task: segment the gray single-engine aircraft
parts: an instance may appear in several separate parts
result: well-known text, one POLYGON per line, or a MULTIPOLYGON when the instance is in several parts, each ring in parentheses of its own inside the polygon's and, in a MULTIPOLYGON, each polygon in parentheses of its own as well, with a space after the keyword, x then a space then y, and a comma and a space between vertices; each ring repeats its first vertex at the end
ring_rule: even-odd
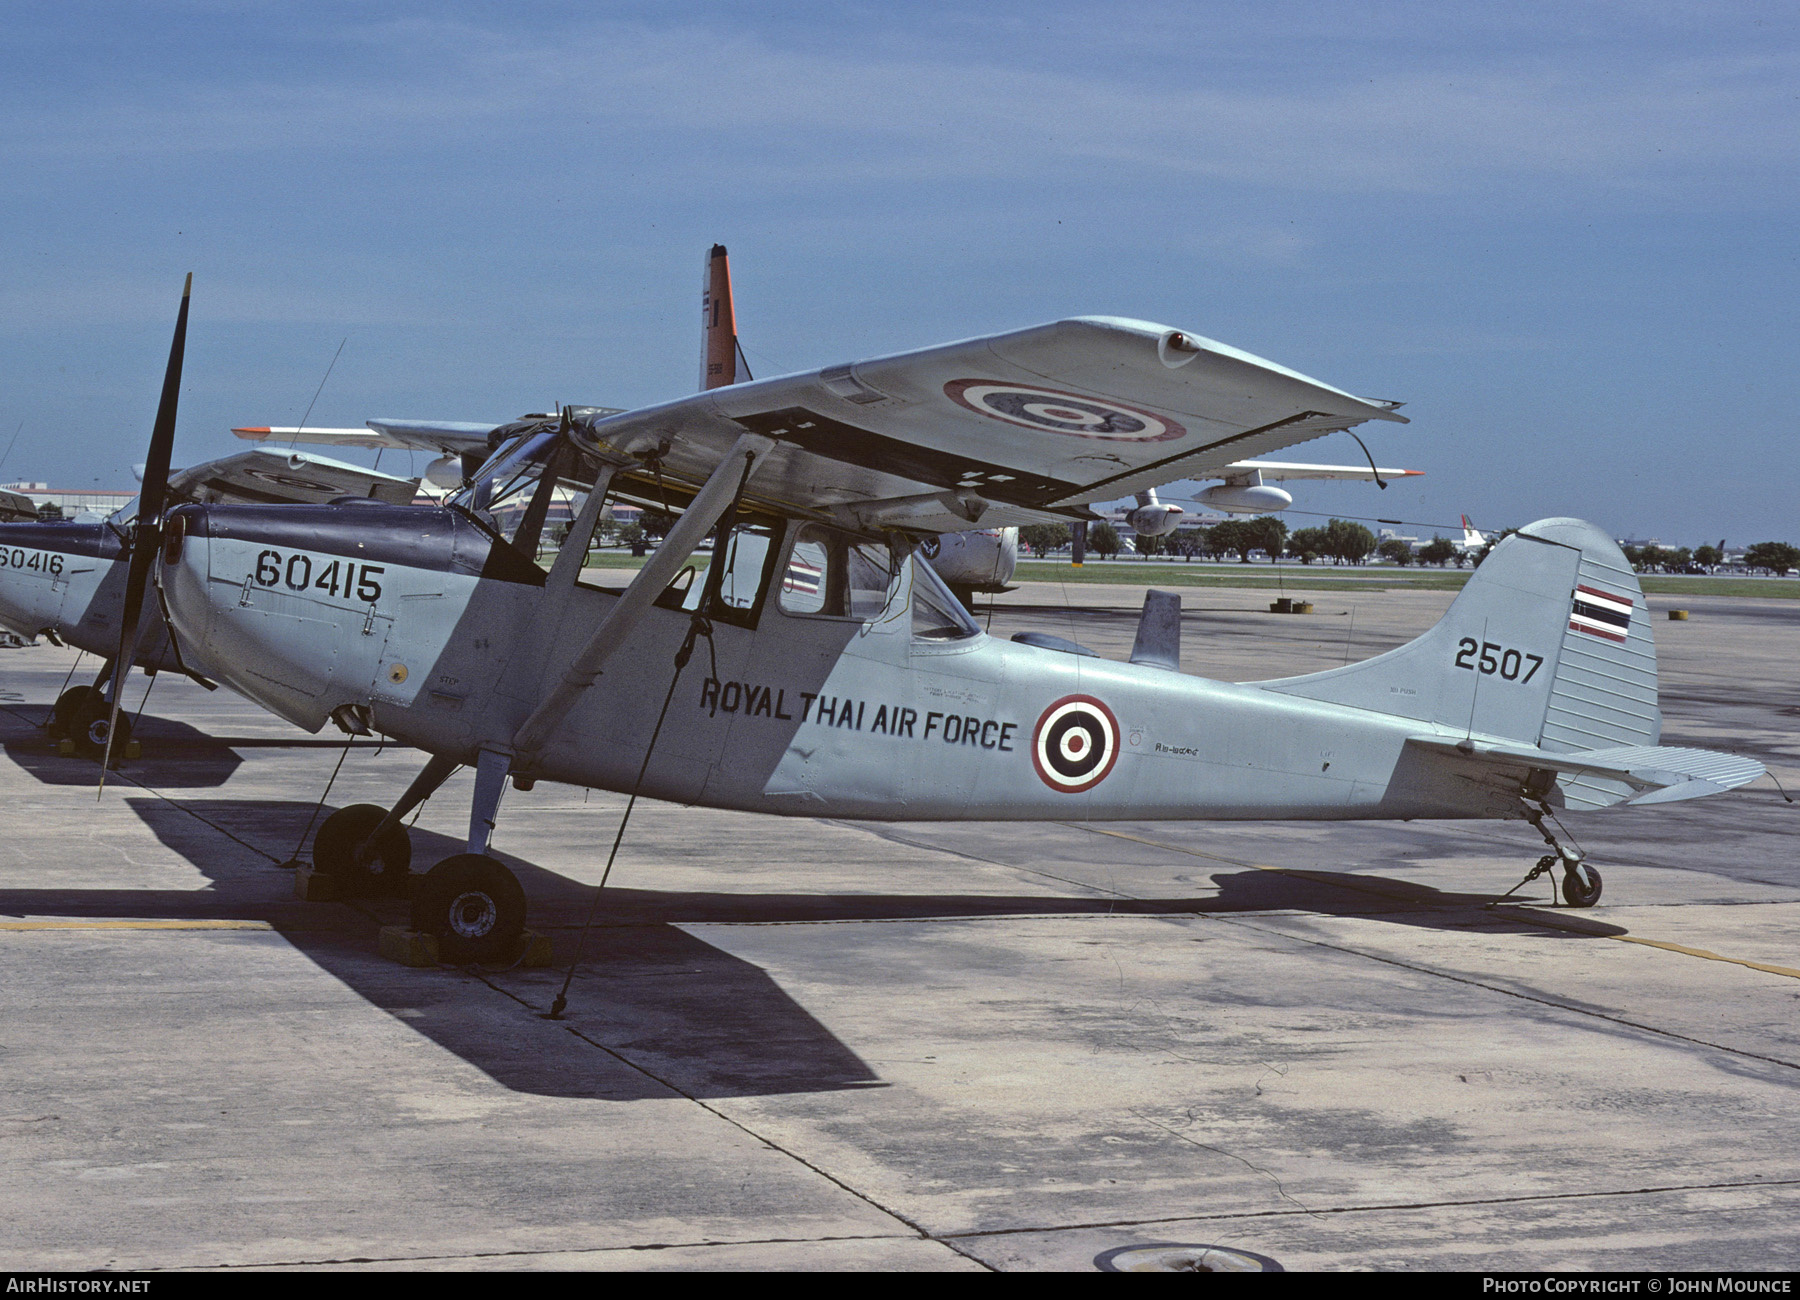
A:
MULTIPOLYGON (((921 538, 969 527, 1090 518, 1085 506, 1392 414, 1393 410, 1183 330, 1113 317, 1087 317, 705 392, 626 414, 576 408, 497 430, 498 452, 469 488, 442 507, 191 505, 143 510, 135 556, 161 555, 156 577, 174 638, 238 691, 309 731, 345 718, 427 751, 426 766, 390 808, 359 804, 334 812, 315 839, 314 864, 353 890, 392 886, 411 869, 404 817, 463 764, 476 771, 467 850, 433 866, 414 889, 412 920, 458 958, 506 954, 524 922, 519 882, 487 851, 503 788, 545 779, 703 805, 795 815, 893 819, 1258 819, 1525 818, 1552 847, 1532 874, 1562 867, 1565 900, 1587 906, 1600 896, 1600 876, 1543 826, 1559 810, 1663 802, 1719 792, 1757 778, 1761 764, 1705 751, 1661 747, 1652 633, 1637 580, 1610 539, 1576 519, 1540 520, 1499 544, 1436 626, 1414 642, 1361 664, 1279 681, 1231 685, 1179 672, 1175 598, 1151 596, 1130 663, 985 636, 914 551, 921 538), (659 549, 621 586, 586 568, 588 539, 613 498, 679 515, 659 549), (539 542, 553 493, 582 493, 574 525, 549 559, 539 542), (703 573, 693 558, 709 535, 716 540, 703 573)), ((168 385, 150 461, 174 434, 168 385)))

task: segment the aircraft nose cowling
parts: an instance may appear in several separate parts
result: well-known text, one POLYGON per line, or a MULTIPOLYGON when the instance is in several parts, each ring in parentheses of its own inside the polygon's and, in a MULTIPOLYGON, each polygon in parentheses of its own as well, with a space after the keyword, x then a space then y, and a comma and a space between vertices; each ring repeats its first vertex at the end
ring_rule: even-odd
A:
POLYGON ((542 586, 543 571, 457 512, 445 508, 382 505, 354 498, 325 505, 193 505, 171 512, 161 578, 170 616, 184 651, 204 660, 211 676, 293 724, 315 732, 346 704, 369 708, 394 619, 411 598, 436 597, 439 608, 450 605, 444 594, 490 576, 510 585, 542 586))
POLYGON ((45 630, 61 631, 66 596, 72 583, 90 575, 120 553, 116 542, 101 525, 46 521, 24 521, 0 524, 0 624, 29 637, 45 630))
POLYGON ((211 611, 208 601, 210 551, 206 516, 207 506, 184 505, 170 512, 165 519, 164 543, 157 579, 162 591, 168 619, 180 643, 197 649, 207 645, 211 611))

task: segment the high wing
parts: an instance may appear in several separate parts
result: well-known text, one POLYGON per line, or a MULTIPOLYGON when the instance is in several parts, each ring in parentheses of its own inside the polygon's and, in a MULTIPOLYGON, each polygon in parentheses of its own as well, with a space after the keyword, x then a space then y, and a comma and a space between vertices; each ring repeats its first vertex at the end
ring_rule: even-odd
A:
POLYGON ((8 490, 0 490, 0 521, 6 523, 39 519, 38 508, 32 500, 23 494, 8 490))
POLYGON ((628 466, 624 477, 698 486, 746 432, 774 438, 777 444, 756 465, 745 499, 785 513, 832 518, 857 527, 931 534, 1090 516, 1084 506, 1184 478, 1219 477, 1244 456, 1272 451, 1375 419, 1404 422, 1392 403, 1365 400, 1220 343, 1160 325, 1112 317, 1084 317, 826 369, 723 387, 622 415, 584 410, 574 421, 576 435, 592 452, 628 466))
POLYGON ((406 505, 413 503, 420 483, 417 478, 403 479, 310 453, 257 448, 170 473, 168 491, 172 500, 209 504, 280 503, 324 503, 345 495, 371 497, 389 504, 406 505))
POLYGON ((370 420, 365 428, 340 429, 281 427, 244 427, 231 429, 238 438, 254 441, 283 439, 307 444, 372 450, 386 448, 434 452, 442 456, 487 451, 489 435, 502 423, 438 421, 370 420))
POLYGON ((1305 464, 1259 460, 1249 460, 1233 463, 1222 470, 1214 477, 1222 477, 1228 482, 1241 478, 1248 483, 1251 474, 1260 474, 1263 481, 1300 480, 1330 480, 1375 481, 1422 475, 1424 471, 1356 466, 1305 464))

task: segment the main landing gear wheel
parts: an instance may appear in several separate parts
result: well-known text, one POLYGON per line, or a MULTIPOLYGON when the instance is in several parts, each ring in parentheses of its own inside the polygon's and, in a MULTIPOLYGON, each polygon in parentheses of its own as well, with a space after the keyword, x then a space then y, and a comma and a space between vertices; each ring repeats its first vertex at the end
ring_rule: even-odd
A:
POLYGON ((417 885, 412 908, 412 929, 437 936, 442 957, 449 962, 499 962, 512 957, 524 926, 526 907, 525 892, 511 871, 496 860, 482 855, 458 854, 437 863, 417 885))
POLYGON ((371 804, 356 804, 336 811, 323 822, 314 841, 312 857, 315 870, 334 877, 345 896, 360 897, 403 893, 411 861, 410 836, 404 827, 395 825, 366 854, 366 860, 358 861, 356 850, 387 815, 387 809, 371 804))
POLYGON ((1583 862, 1565 862, 1563 882, 1563 895, 1567 906, 1584 908, 1594 905, 1601 896, 1603 884, 1599 871, 1583 862))
MULTIPOLYGON (((95 691, 92 696, 78 703, 71 716, 68 733, 79 755, 99 761, 105 757, 112 726, 112 710, 101 693, 95 691)), ((112 744, 112 753, 115 760, 123 757, 131 736, 130 717, 121 709, 117 722, 117 735, 112 744)))
POLYGON ((69 735, 73 727, 76 714, 89 700, 101 697, 102 693, 91 685, 82 685, 66 689, 58 698, 53 707, 51 719, 51 728, 54 734, 61 736, 69 735))

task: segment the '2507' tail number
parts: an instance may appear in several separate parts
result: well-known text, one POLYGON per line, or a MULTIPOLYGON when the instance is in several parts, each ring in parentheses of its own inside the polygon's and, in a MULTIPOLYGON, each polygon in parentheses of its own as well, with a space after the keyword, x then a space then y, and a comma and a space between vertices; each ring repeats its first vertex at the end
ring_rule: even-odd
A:
POLYGON ((1498 675, 1509 681, 1529 682, 1544 662, 1543 657, 1487 641, 1477 643, 1476 639, 1464 637, 1457 642, 1459 651, 1454 660, 1455 666, 1488 675, 1498 675), (1529 660, 1529 669, 1524 667, 1529 660))
POLYGON ((255 582, 269 588, 281 584, 297 591, 312 589, 322 590, 333 596, 374 604, 382 595, 382 587, 377 575, 385 574, 385 567, 348 561, 318 559, 316 565, 313 557, 302 553, 286 555, 271 549, 259 553, 254 574, 255 582))

